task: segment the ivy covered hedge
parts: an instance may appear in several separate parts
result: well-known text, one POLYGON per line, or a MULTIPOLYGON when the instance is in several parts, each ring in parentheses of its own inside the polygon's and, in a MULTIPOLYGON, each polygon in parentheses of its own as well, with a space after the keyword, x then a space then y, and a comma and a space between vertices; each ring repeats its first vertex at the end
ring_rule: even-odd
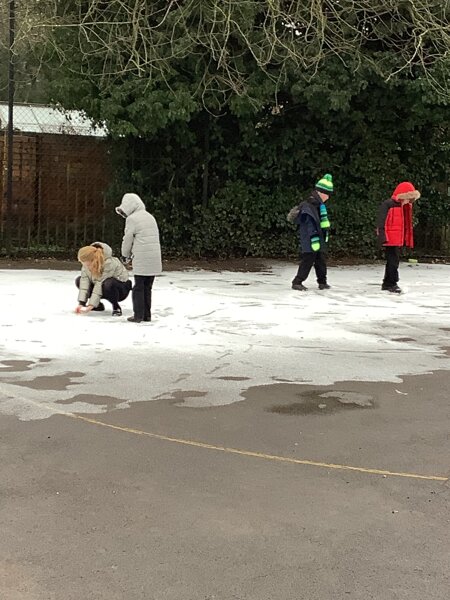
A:
POLYGON ((296 236, 284 217, 293 204, 301 200, 325 171, 333 174, 336 192, 328 205, 332 223, 331 251, 337 255, 373 256, 376 251, 374 230, 378 206, 401 180, 411 180, 424 193, 416 215, 422 228, 434 228, 450 221, 444 181, 448 181, 450 104, 448 6, 434 0, 419 2, 335 2, 331 0, 298 2, 201 0, 186 3, 139 0, 71 2, 56 18, 46 62, 51 99, 65 107, 82 110, 91 118, 106 125, 115 141, 115 176, 109 195, 114 204, 124 190, 140 193, 160 224, 165 253, 210 256, 250 255, 283 256, 296 252, 296 236))
POLYGON ((425 103, 411 83, 391 86, 379 81, 367 86, 339 108, 331 109, 325 95, 322 103, 320 94, 307 98, 305 94, 286 94, 278 111, 269 107, 255 115, 230 113, 215 118, 202 109, 189 122, 177 122, 143 138, 131 137, 118 141, 115 147, 116 179, 109 193, 115 202, 122 192, 133 190, 142 195, 149 209, 157 217, 166 254, 205 256, 284 256, 296 254, 296 233, 286 221, 286 213, 308 193, 316 180, 326 172, 332 172, 336 191, 328 205, 333 231, 329 250, 335 255, 374 256, 377 251, 374 233, 378 206, 401 180, 412 180, 424 195, 417 207, 416 219, 423 215, 423 227, 437 227, 450 222, 449 205, 445 187, 449 157, 448 126, 445 122, 446 107, 425 103))

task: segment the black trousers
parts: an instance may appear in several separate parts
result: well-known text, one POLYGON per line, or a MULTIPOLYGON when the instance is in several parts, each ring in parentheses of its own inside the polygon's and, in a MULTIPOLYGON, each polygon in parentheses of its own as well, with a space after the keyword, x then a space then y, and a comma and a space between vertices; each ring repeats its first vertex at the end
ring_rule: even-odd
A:
POLYGON ((156 276, 150 276, 134 275, 135 283, 132 292, 132 296, 134 316, 137 319, 143 320, 144 319, 150 321, 151 317, 152 289, 155 277, 156 276))
MULTIPOLYGON (((102 299, 108 300, 112 305, 114 309, 119 307, 119 302, 120 302, 126 299, 131 289, 131 281, 122 282, 114 278, 107 278, 102 285, 102 299)), ((77 288, 80 287, 81 276, 78 276, 75 281, 77 288)), ((88 298, 91 294, 94 286, 91 283, 88 293, 88 298)))
POLYGON ((327 274, 326 253, 318 251, 320 252, 312 252, 302 253, 300 256, 300 262, 298 271, 292 283, 295 284, 299 284, 306 280, 313 266, 314 266, 318 284, 323 284, 327 283, 327 274))
POLYGON ((385 247, 386 259, 386 264, 384 277, 383 282, 383 287, 392 287, 398 284, 399 279, 399 275, 398 271, 400 260, 400 248, 394 246, 390 247, 385 247))

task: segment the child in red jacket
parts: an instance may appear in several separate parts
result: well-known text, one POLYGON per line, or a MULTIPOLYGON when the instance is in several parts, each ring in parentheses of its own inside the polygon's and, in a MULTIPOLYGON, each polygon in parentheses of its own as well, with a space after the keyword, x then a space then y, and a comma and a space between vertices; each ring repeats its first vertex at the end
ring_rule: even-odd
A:
POLYGON ((400 248, 404 246, 412 248, 414 244, 413 239, 412 203, 420 197, 420 193, 411 182, 402 182, 397 186, 392 195, 391 199, 385 201, 381 204, 378 218, 377 233, 380 244, 386 249, 386 265, 382 289, 394 293, 402 293, 398 285, 399 277, 398 271, 400 256, 400 248))

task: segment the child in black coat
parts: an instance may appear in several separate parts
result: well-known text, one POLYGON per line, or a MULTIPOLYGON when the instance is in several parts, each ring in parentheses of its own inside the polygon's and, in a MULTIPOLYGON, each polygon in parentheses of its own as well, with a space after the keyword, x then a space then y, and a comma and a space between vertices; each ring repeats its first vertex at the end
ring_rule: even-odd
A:
POLYGON ((314 265, 319 289, 323 290, 331 288, 327 282, 327 275, 326 252, 330 225, 325 204, 329 197, 334 191, 332 178, 331 174, 327 174, 316 183, 315 188, 308 199, 300 204, 293 222, 297 225, 297 230, 299 238, 300 260, 298 271, 292 283, 292 289, 302 291, 308 290, 303 284, 314 265))

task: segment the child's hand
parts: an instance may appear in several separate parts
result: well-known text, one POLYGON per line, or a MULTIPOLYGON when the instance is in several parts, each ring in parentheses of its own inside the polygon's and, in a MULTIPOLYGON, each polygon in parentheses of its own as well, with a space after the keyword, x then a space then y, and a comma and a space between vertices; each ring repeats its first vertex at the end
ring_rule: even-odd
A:
POLYGON ((120 259, 122 263, 128 271, 132 269, 132 258, 130 257, 126 257, 122 256, 120 259))
POLYGON ((313 252, 317 252, 320 251, 321 246, 320 242, 320 238, 316 235, 312 236, 310 241, 313 252))
POLYGON ((92 311, 94 307, 92 305, 86 306, 82 306, 80 305, 76 307, 75 312, 77 314, 86 314, 92 311))

